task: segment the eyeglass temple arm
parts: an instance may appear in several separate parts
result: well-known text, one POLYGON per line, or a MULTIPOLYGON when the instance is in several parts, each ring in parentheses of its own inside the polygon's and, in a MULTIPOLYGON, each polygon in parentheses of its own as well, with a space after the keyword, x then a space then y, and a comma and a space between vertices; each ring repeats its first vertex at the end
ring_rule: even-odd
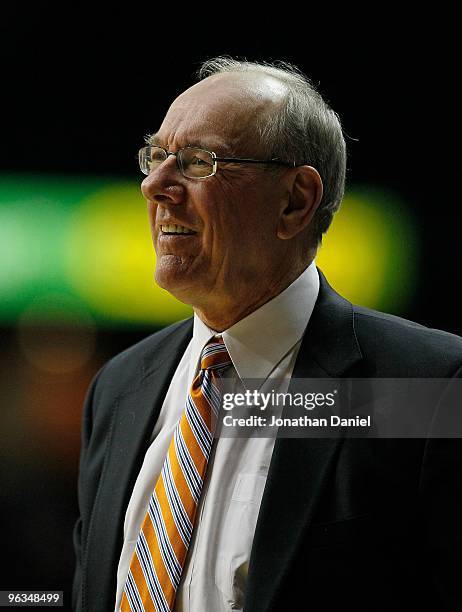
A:
POLYGON ((293 167, 297 166, 296 162, 288 162, 280 160, 275 159, 267 160, 261 160, 238 158, 220 158, 216 157, 215 159, 216 161, 238 163, 253 163, 266 164, 271 163, 293 167))

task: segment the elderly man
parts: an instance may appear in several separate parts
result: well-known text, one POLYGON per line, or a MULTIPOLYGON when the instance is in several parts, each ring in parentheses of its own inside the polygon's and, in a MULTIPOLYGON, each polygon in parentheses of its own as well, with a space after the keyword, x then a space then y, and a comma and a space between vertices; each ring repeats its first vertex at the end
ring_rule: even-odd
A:
POLYGON ((160 128, 140 151, 140 166, 146 177, 142 183, 156 255, 156 282, 194 310, 194 318, 163 329, 112 359, 96 376, 88 393, 84 410, 79 485, 80 517, 73 532, 77 560, 72 601, 77 610, 175 610, 187 612, 318 610, 353 604, 357 610, 459 609, 462 605, 457 578, 461 568, 460 443, 456 440, 287 439, 271 436, 221 437, 212 430, 220 407, 218 378, 224 376, 240 380, 343 377, 446 378, 458 376, 462 365, 462 341, 456 337, 387 315, 354 306, 334 292, 313 262, 318 246, 342 200, 345 177, 345 144, 338 118, 299 70, 286 64, 268 65, 217 58, 202 65, 201 80, 173 101, 160 128))

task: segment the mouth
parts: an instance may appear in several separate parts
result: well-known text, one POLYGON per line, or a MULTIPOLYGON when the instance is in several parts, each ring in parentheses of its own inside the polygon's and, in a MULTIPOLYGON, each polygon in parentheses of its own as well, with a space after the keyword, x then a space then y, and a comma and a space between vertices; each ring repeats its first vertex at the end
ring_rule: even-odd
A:
POLYGON ((174 224, 164 225, 160 224, 161 235, 193 235, 197 233, 190 229, 183 226, 174 224))

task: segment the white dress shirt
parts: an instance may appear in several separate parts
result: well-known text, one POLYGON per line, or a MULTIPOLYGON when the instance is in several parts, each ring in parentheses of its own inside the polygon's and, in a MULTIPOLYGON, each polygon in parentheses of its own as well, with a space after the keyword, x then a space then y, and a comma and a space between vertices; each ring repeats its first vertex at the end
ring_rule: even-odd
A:
MULTIPOLYGON (((214 441, 198 509, 192 538, 176 599, 175 608, 176 612, 222 612, 242 610, 252 543, 275 440, 271 437, 219 438, 214 441)), ((291 285, 270 301, 222 333, 223 339, 233 364, 225 376, 241 379, 262 379, 273 378, 288 381, 292 374, 299 347, 319 292, 319 278, 314 261, 291 285)), ((216 332, 210 329, 195 314, 192 338, 175 372, 166 395, 126 512, 124 526, 124 539, 117 574, 116 612, 119 610, 130 562, 151 495, 160 472, 176 425, 183 412, 188 392, 198 368, 200 355, 204 346, 216 332)))

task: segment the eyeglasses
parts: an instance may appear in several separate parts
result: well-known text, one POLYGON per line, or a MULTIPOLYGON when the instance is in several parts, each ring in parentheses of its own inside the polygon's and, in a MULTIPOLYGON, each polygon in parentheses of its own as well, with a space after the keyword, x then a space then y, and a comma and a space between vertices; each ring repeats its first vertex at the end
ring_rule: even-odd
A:
POLYGON ((246 159, 236 158, 220 158, 213 152, 194 147, 188 147, 182 148, 174 153, 168 151, 162 147, 158 146, 145 146, 138 151, 139 163, 141 171, 146 175, 148 175, 165 161, 171 155, 175 156, 180 170, 185 177, 196 179, 204 179, 214 175, 217 170, 217 162, 238 163, 269 164, 273 164, 291 167, 296 167, 297 163, 282 161, 277 159, 265 160, 246 159))

